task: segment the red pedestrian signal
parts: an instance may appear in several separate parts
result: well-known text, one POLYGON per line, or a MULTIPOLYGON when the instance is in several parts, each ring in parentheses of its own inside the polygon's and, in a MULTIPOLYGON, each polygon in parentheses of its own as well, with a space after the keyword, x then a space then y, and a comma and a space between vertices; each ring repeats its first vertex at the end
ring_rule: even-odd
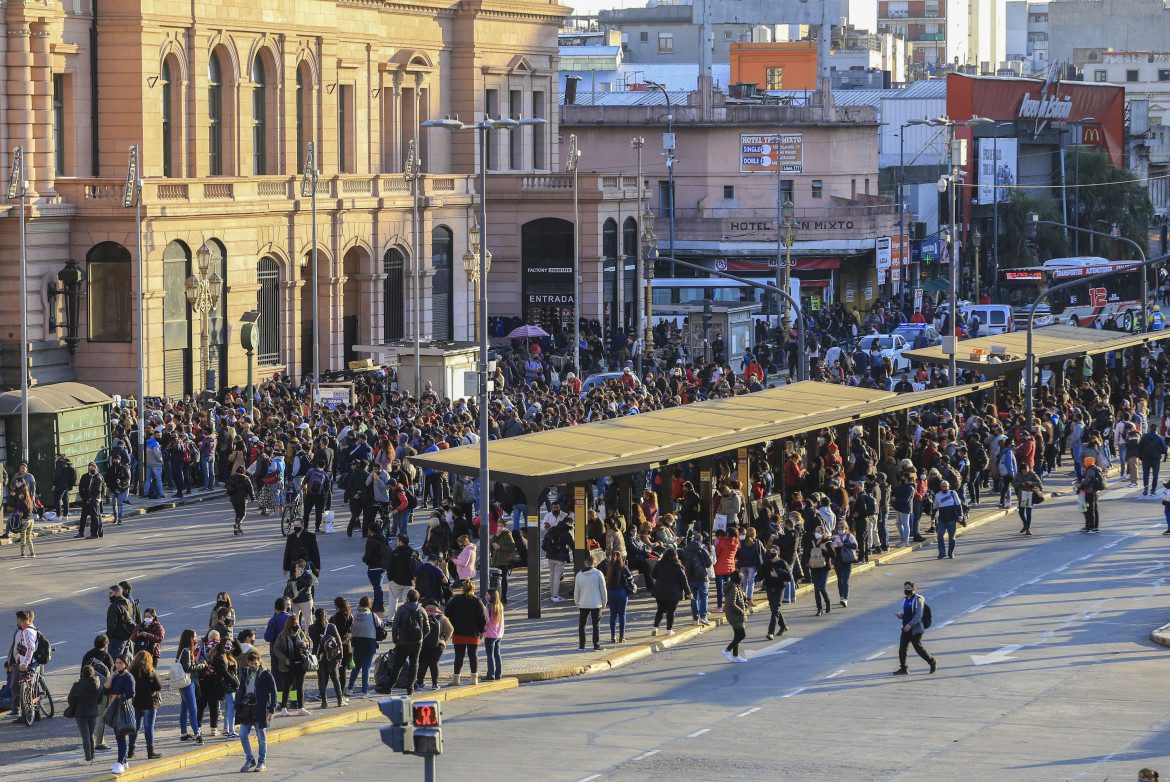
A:
POLYGON ((440 723, 437 703, 433 702, 419 702, 412 705, 413 719, 413 724, 417 727, 437 727, 440 723))

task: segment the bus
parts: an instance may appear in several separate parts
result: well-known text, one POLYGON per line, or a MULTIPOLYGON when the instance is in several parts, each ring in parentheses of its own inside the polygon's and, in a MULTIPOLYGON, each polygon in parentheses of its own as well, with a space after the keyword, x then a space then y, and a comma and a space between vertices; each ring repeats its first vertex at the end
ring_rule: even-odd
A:
MULTIPOLYGON (((1101 327, 1111 316, 1122 331, 1133 331, 1140 321, 1142 269, 1134 267, 1135 261, 1117 262, 1100 257, 1086 256, 1052 259, 1039 266, 1004 269, 1000 271, 994 299, 998 303, 1009 305, 1012 309, 1015 329, 1026 329, 1031 307, 1038 297, 1050 287, 1103 273, 1116 272, 1110 276, 1055 292, 1046 298, 1036 310, 1035 326, 1056 324, 1101 327)), ((1146 269, 1150 304, 1157 289, 1157 275, 1146 269)))

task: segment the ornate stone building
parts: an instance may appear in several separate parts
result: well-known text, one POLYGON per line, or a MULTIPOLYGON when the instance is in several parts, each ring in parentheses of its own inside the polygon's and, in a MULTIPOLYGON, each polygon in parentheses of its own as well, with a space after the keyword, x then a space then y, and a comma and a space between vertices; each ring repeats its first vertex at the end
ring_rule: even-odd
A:
MULTIPOLYGON (((474 333, 470 288, 461 263, 477 202, 477 134, 419 127, 425 120, 454 115, 470 123, 488 115, 544 118, 547 124, 493 132, 488 152, 488 244, 495 257, 489 287, 493 315, 521 314, 521 255, 563 254, 563 244, 539 238, 572 236, 571 182, 558 171, 557 27, 568 9, 547 0, 407 0, 212 0, 191 5, 158 0, 10 0, 0 4, 0 148, 6 172, 16 146, 24 147, 27 190, 28 303, 36 382, 50 382, 72 376, 113 393, 133 394, 137 386, 136 220, 123 201, 129 149, 139 144, 148 396, 175 396, 200 391, 201 319, 186 302, 184 282, 205 263, 223 279, 222 296, 210 316, 208 361, 218 383, 243 383, 246 366, 236 327, 245 311, 260 310, 259 375, 282 371, 298 376, 310 367, 313 310, 311 198, 302 197, 302 174, 310 141, 317 154, 317 243, 321 366, 336 369, 355 358, 352 347, 413 335, 413 274, 420 270, 422 336, 442 340, 466 340, 474 333), (74 356, 60 348, 63 301, 51 294, 57 273, 72 258, 86 273, 74 356), (412 141, 419 149, 418 222, 414 227, 412 185, 403 174, 412 141)), ((601 225, 611 213, 636 211, 634 176, 581 176, 583 304, 587 317, 601 311, 601 225)), ((19 384, 12 359, 20 331, 17 203, 10 201, 0 222, 0 335, 5 386, 19 384)))

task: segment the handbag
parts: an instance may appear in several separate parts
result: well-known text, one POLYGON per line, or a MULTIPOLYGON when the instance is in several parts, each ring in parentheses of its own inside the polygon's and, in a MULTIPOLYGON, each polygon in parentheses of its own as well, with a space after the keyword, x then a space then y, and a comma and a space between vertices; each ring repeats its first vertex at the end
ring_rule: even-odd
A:
POLYGON ((1041 491, 1037 490, 1033 490, 1032 494, 1033 500, 1033 504, 1037 505, 1042 503, 1049 497, 1041 491))
POLYGON ((116 735, 123 736, 134 735, 137 731, 136 716, 132 703, 126 697, 120 697, 117 713, 116 724, 111 726, 115 728, 116 735))
POLYGON ((843 546, 838 550, 838 555, 842 563, 849 564, 855 563, 857 560, 856 550, 843 546))
POLYGON ((169 681, 172 689, 183 689, 191 684, 191 675, 183 667, 180 661, 176 660, 171 666, 169 674, 169 681))
POLYGON ((119 703, 125 699, 120 695, 109 700, 102 716, 102 720, 105 725, 112 729, 116 729, 118 722, 119 703))
POLYGON ((319 660, 317 655, 309 651, 304 658, 307 669, 314 670, 319 667, 319 660))
POLYGON ((76 713, 77 683, 74 683, 67 698, 67 704, 61 715, 67 719, 73 719, 76 713))
POLYGON ((385 640, 387 636, 387 631, 385 625, 385 623, 375 620, 375 633, 376 641, 381 642, 385 640))

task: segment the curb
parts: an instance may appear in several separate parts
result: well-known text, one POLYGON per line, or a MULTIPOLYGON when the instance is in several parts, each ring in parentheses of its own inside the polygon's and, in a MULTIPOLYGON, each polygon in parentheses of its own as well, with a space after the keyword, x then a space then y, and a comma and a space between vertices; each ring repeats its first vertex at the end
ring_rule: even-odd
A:
MULTIPOLYGON (((243 754, 243 748, 238 740, 229 740, 224 743, 208 746, 168 759, 138 765, 118 775, 107 772, 87 779, 82 782, 106 782, 138 780, 190 767, 211 760, 243 754)), ((274 730, 270 727, 267 733, 268 745, 353 724, 383 718, 376 700, 373 706, 364 707, 274 730)), ((516 688, 519 682, 512 676, 500 680, 446 690, 440 690, 414 699, 450 701, 516 688)))
POLYGON ((1163 646, 1170 647, 1170 624, 1166 624, 1151 632, 1150 636, 1150 640, 1163 646))

